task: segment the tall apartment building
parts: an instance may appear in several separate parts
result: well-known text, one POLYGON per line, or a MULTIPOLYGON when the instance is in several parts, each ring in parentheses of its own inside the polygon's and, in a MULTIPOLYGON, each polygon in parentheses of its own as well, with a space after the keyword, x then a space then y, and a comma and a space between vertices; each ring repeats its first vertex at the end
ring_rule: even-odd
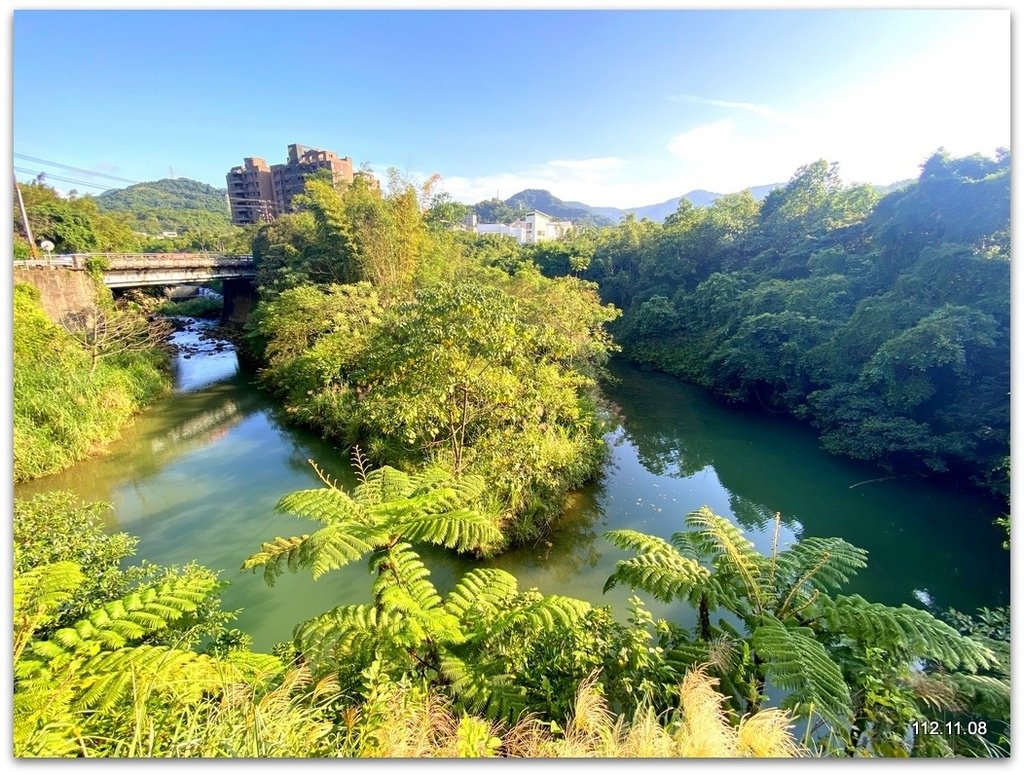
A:
POLYGON ((272 220, 280 212, 274 195, 273 176, 270 168, 262 158, 250 157, 244 159, 244 165, 232 168, 226 176, 228 196, 233 224, 243 225, 272 220))
POLYGON ((318 170, 326 170, 330 172, 335 183, 353 182, 355 175, 350 157, 338 157, 335 152, 293 144, 288 146, 288 162, 267 167, 265 160, 256 157, 246 158, 243 165, 231 169, 226 177, 233 224, 243 225, 272 220, 279 214, 290 211, 294 197, 303 191, 305 178, 318 170))

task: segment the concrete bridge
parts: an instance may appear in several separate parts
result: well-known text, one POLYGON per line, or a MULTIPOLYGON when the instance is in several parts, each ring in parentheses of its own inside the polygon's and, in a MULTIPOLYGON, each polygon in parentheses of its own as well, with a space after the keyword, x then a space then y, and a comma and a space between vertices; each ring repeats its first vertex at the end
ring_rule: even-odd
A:
POLYGON ((91 253, 60 255, 44 259, 14 260, 15 269, 28 270, 54 269, 76 271, 85 271, 90 260, 103 260, 103 283, 114 290, 148 286, 169 286, 199 284, 213 280, 223 280, 224 307, 221 318, 242 323, 247 318, 256 298, 255 287, 252 281, 256 273, 252 255, 242 255, 207 253, 91 253))

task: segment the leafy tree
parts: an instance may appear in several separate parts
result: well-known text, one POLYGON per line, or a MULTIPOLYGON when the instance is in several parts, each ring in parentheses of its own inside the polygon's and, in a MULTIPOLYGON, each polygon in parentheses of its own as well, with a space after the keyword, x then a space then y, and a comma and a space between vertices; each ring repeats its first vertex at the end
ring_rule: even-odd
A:
POLYGON ((481 223, 510 223, 525 214, 526 210, 522 208, 513 208, 501 200, 496 198, 479 202, 472 206, 472 210, 476 213, 481 223))
POLYGON ((427 225, 433 228, 451 228, 456 225, 463 223, 471 212, 471 208, 463 203, 455 201, 446 191, 431 196, 425 218, 427 225))

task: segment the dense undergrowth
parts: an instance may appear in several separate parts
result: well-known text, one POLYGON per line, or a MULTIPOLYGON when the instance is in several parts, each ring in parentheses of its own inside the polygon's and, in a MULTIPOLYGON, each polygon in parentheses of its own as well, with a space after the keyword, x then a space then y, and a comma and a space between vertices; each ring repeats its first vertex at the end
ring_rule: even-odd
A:
POLYGON ((170 387, 166 354, 154 345, 146 319, 134 312, 97 311, 101 318, 96 326, 87 327, 84 336, 77 336, 49 319, 39 304, 39 293, 33 286, 19 283, 14 286, 13 346, 14 372, 13 377, 14 481, 22 481, 57 472, 101 450, 105 444, 117 439, 132 415, 170 387), (130 324, 119 332, 112 327, 124 320, 130 324), (98 330, 98 336, 88 335, 98 330))
POLYGON ((367 603, 341 606, 296 626, 292 640, 259 654, 219 604, 220 580, 203 567, 122 566, 135 550, 134 538, 105 532, 99 523, 104 506, 77 503, 69 493, 52 493, 14 504, 14 752, 16 756, 184 757, 729 756, 923 756, 1008 754, 1009 632, 1005 610, 951 617, 952 626, 918 608, 885 606, 835 593, 864 563, 864 553, 838 539, 808 538, 762 556, 730 522, 702 508, 671 541, 626 530, 607 534, 615 545, 630 550, 606 585, 627 584, 656 598, 692 600, 701 613, 693 629, 653 618, 636 597, 627 623, 616 622, 607 608, 519 587, 510 573, 483 567, 468 571, 442 599, 410 540, 465 550, 496 538, 487 518, 466 508, 484 481, 465 477, 458 484, 437 468, 412 475, 385 468, 363 471, 353 492, 327 486, 286 495, 278 508, 321 523, 311 534, 268 541, 244 565, 264 569, 270 581, 285 570, 308 570, 317 576, 366 557, 371 573, 367 603), (960 723, 963 734, 914 734, 926 720, 943 730, 960 723), (781 698, 781 709, 770 707, 768 691, 781 698))

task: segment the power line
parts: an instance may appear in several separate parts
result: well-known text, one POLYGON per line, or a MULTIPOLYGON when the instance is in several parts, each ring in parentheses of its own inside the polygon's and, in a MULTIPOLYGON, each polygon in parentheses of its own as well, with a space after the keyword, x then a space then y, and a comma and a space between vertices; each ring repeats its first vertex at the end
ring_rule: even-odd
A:
POLYGON ((107 190, 109 189, 109 185, 101 185, 96 183, 78 180, 57 175, 43 171, 39 171, 31 169, 14 166, 14 170, 21 173, 36 176, 43 176, 44 179, 53 179, 58 181, 107 190))
POLYGON ((93 171, 43 159, 22 154, 14 153, 13 156, 20 159, 56 167, 93 176, 106 178, 130 184, 137 184, 141 181, 137 181, 93 171))

